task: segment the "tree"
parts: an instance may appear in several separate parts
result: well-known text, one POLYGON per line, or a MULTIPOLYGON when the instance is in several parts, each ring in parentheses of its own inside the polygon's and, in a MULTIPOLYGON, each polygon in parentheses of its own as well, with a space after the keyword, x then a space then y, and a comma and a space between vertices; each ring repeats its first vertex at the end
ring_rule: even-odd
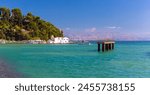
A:
POLYGON ((9 21, 10 17, 11 14, 9 9, 7 8, 0 8, 0 15, 2 20, 9 21))
POLYGON ((17 8, 13 9, 12 8, 12 13, 11 20, 14 25, 16 24, 20 26, 22 25, 22 22, 23 18, 21 10, 17 8))
POLYGON ((41 19, 40 17, 36 16, 35 16, 31 13, 27 13, 27 15, 22 15, 22 13, 20 9, 16 8, 11 10, 11 11, 7 8, 0 8, 0 39, 12 40, 19 41, 25 40, 36 39, 46 40, 51 39, 52 34, 55 37, 61 37, 63 36, 63 32, 61 31, 55 26, 49 22, 46 21, 41 19))
POLYGON ((3 32, 1 28, 0 31, 0 39, 5 39, 5 37, 4 30, 3 32))

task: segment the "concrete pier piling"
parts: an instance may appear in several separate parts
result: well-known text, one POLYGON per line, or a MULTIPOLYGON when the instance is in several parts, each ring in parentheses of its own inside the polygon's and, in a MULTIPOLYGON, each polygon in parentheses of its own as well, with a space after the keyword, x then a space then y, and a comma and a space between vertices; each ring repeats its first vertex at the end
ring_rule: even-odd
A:
POLYGON ((102 52, 109 51, 109 50, 113 50, 114 49, 114 45, 116 43, 113 41, 100 41, 102 42, 97 42, 98 46, 98 52, 100 52, 101 51, 101 47, 102 45, 102 52))
POLYGON ((98 50, 100 53, 100 44, 98 44, 98 50))

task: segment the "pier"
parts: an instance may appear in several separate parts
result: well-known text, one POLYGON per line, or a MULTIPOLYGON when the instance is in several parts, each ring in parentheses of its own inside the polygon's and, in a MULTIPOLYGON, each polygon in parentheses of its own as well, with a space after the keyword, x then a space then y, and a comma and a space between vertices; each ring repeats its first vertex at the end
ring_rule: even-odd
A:
POLYGON ((111 50, 113 50, 115 46, 113 45, 115 45, 115 41, 99 41, 101 42, 97 42, 98 46, 98 52, 102 51, 103 52, 111 50))

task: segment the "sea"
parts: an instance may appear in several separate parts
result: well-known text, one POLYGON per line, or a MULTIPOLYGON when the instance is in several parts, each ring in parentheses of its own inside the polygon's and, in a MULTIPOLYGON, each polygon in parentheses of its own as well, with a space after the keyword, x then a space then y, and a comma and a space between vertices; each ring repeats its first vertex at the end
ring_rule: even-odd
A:
POLYGON ((97 50, 97 46, 96 42, 90 42, 90 44, 36 44, 0 44, 0 58, 6 61, 8 65, 12 67, 14 71, 19 73, 23 75, 23 77, 28 78, 150 78, 150 42, 148 41, 119 41, 115 43, 115 49, 111 51, 103 52, 98 52, 97 50))

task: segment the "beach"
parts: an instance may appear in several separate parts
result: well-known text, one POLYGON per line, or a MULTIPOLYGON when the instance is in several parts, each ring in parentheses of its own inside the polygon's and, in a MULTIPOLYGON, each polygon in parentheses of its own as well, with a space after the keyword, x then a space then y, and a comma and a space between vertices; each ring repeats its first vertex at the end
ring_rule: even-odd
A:
POLYGON ((11 65, 10 67, 7 63, 6 65, 6 62, 0 59, 0 78, 17 78, 21 77, 20 74, 15 72, 11 67, 11 65))

